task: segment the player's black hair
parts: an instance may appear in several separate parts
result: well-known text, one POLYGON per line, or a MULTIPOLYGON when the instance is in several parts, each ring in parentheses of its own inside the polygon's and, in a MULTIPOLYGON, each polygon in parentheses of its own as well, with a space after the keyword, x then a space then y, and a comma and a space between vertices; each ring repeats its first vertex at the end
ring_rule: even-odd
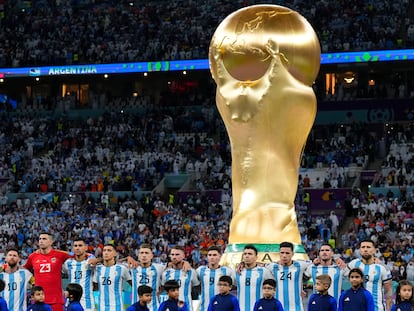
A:
POLYGON ((220 247, 216 245, 214 245, 210 246, 207 250, 207 254, 209 251, 217 251, 220 255, 222 252, 220 247))
POLYGON ((256 247, 252 244, 247 244, 246 246, 245 244, 244 250, 248 249, 252 249, 255 253, 256 256, 258 253, 258 251, 256 247))
POLYGON ((285 241, 285 242, 280 243, 280 248, 284 247, 289 248, 293 251, 294 249, 294 247, 292 243, 290 242, 285 241))

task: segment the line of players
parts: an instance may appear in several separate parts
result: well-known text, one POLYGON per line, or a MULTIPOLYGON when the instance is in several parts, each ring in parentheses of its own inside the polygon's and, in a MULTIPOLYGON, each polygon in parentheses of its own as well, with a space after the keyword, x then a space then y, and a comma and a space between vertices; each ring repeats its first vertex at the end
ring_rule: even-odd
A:
POLYGON ((124 308, 122 285, 125 280, 132 286, 132 303, 138 301, 137 288, 142 285, 153 287, 152 300, 148 306, 151 311, 159 310, 159 296, 165 283, 170 280, 176 280, 180 286, 178 299, 185 302, 192 311, 192 292, 201 292, 200 311, 206 311, 211 298, 218 293, 218 281, 221 275, 228 275, 234 280, 241 311, 253 311, 254 303, 262 297, 263 282, 267 279, 274 279, 276 283, 276 297, 282 304, 284 311, 303 311, 302 295, 303 291, 303 281, 312 278, 315 285, 317 275, 326 274, 332 278, 332 284, 329 289, 329 294, 338 300, 342 290, 342 280, 348 270, 354 268, 359 268, 364 272, 365 288, 372 293, 375 304, 375 311, 390 311, 392 304, 392 290, 391 275, 387 268, 375 260, 376 246, 371 240, 365 240, 360 243, 361 259, 356 259, 346 265, 338 258, 335 262, 333 248, 328 244, 323 244, 320 249, 318 258, 314 261, 292 260, 294 253, 293 245, 289 242, 280 243, 280 262, 263 265, 257 262, 258 252, 254 245, 246 245, 242 257, 242 264, 237 274, 233 269, 220 265, 221 252, 219 247, 213 246, 208 249, 207 258, 209 264, 192 269, 186 260, 183 248, 175 245, 170 252, 170 264, 152 263, 153 254, 151 245, 142 244, 138 253, 138 261, 128 258, 128 265, 117 262, 117 252, 115 246, 110 244, 104 246, 101 259, 93 258, 87 251, 87 245, 83 239, 73 240, 73 255, 53 248, 53 237, 46 232, 39 235, 39 250, 30 255, 22 269, 19 265, 20 259, 18 250, 8 250, 5 259, 6 263, 4 271, 0 275, 6 284, 4 296, 10 310, 25 310, 26 303, 26 292, 34 274, 34 284, 42 286, 45 291, 45 302, 50 305, 54 311, 62 311, 64 307, 62 287, 62 270, 67 272, 70 283, 80 284, 83 289, 81 303, 85 311, 95 310, 93 291, 98 290, 98 311, 120 311, 124 308))

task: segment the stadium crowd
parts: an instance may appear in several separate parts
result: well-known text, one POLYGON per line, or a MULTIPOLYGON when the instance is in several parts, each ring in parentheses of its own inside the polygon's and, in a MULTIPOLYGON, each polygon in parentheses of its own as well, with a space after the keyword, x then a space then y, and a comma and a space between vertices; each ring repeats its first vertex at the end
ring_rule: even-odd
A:
MULTIPOLYGON (((163 262, 167 260, 170 247, 177 244, 185 247, 186 255, 195 267, 205 262, 205 250, 212 245, 225 246, 228 238, 228 228, 231 211, 231 185, 230 148, 226 137, 218 141, 223 128, 210 128, 211 122, 204 122, 201 130, 188 115, 189 127, 177 126, 181 131, 176 131, 177 116, 171 116, 149 108, 143 115, 120 115, 109 112, 97 117, 90 117, 85 120, 50 119, 15 114, 13 118, 3 116, 1 127, 1 178, 5 181, 1 219, 3 253, 7 247, 17 246, 22 249, 23 259, 36 248, 36 240, 39 233, 45 230, 56 233, 56 247, 69 250, 67 242, 77 235, 85 237, 90 246, 90 251, 99 257, 103 244, 110 242, 116 243, 121 256, 135 255, 139 245, 145 242, 153 242, 156 261, 163 262), (141 197, 136 194, 141 190, 152 190, 166 173, 187 173, 193 176, 194 195, 187 197, 166 197, 156 193, 150 193, 141 197), (220 200, 209 197, 207 190, 220 189, 223 193, 220 200), (7 195, 10 191, 20 193, 16 202, 6 203, 7 195), (49 203, 40 199, 42 193, 57 193, 49 203), (119 190, 128 191, 128 196, 115 198, 110 193, 119 190), (28 192, 37 192, 39 199, 31 200, 24 196, 28 192), (83 193, 90 191, 102 193, 101 197, 96 199, 83 193)), ((309 141, 306 147, 302 167, 308 169, 315 168, 325 170, 328 183, 321 187, 332 188, 332 178, 342 180, 345 185, 344 167, 351 163, 357 164, 360 157, 369 160, 375 153, 374 138, 368 135, 365 126, 356 124, 349 127, 331 125, 322 136, 309 141)), ((332 215, 328 220, 306 209, 306 202, 298 195, 297 204, 299 222, 304 244, 311 256, 315 256, 321 244, 329 240, 345 258, 352 258, 349 252, 361 238, 366 237, 365 227, 352 227, 351 231, 339 237, 341 228, 332 215)), ((361 212, 366 210, 367 194, 355 192, 350 195, 349 200, 338 204, 346 207, 355 196, 361 202, 358 208, 364 217, 361 221, 372 230, 373 223, 387 223, 391 229, 383 242, 394 241, 395 234, 400 228, 399 217, 389 205, 386 209, 392 214, 381 213, 375 216, 375 221, 361 212)), ((301 181, 299 187, 320 187, 316 180, 306 184, 301 181)))
MULTIPOLYGON (((105 1, 57 1, 36 0, 30 1, 5 1, 0 2, 0 67, 6 67, 124 62, 206 58, 210 39, 216 27, 230 13, 245 6, 269 2, 248 0, 232 1, 211 0, 205 1, 190 0, 166 1, 143 1, 139 0, 105 1)), ((357 1, 336 2, 324 1, 285 1, 281 0, 274 3, 297 10, 312 24, 319 36, 323 52, 406 48, 413 47, 413 20, 410 14, 411 2, 407 0, 357 1)))
MULTIPOLYGON (((0 201, 0 253, 11 247, 21 248, 24 259, 37 248, 37 240, 41 232, 53 232, 56 248, 70 250, 73 237, 81 236, 88 242, 89 252, 100 258, 104 244, 114 243, 120 255, 137 257, 139 246, 145 243, 152 243, 156 262, 166 262, 172 245, 184 246, 186 258, 196 267, 206 263, 206 251, 212 244, 224 248, 227 242, 231 207, 231 182, 230 147, 223 125, 214 113, 212 97, 193 95, 176 100, 170 109, 159 111, 148 96, 126 100, 126 105, 133 103, 144 109, 141 114, 122 114, 109 110, 100 116, 77 120, 63 118, 42 117, 37 112, 49 106, 70 110, 72 104, 68 98, 50 102, 33 104, 31 113, 0 115, 0 177, 3 183, 0 201), (188 173, 193 177, 194 196, 181 197, 171 194, 167 197, 154 192, 139 196, 140 191, 152 191, 166 174, 188 173), (181 107, 189 106, 188 102, 204 104, 196 117, 181 107), (222 190, 222 198, 218 200, 208 195, 210 189, 222 190), (50 191, 56 195, 49 201, 42 200, 41 195, 50 191), (19 192, 17 201, 8 202, 7 194, 19 192), (114 191, 128 191, 125 197, 113 197, 114 191), (39 197, 33 201, 24 195, 35 191, 39 197), (99 199, 88 196, 86 192, 100 192, 99 199)), ((117 1, 57 1, 32 1, 30 6, 22 7, 20 2, 0 1, 0 38, 4 43, 0 48, 0 67, 76 64, 169 59, 193 59, 206 57, 209 39, 220 20, 236 9, 259 1, 179 1, 169 2, 117 1)), ((358 242, 369 237, 380 245, 378 256, 391 270, 395 280, 406 279, 414 281, 414 246, 413 235, 414 197, 403 191, 401 197, 389 194, 378 195, 354 189, 340 205, 353 212, 353 221, 348 231, 340 224, 334 212, 329 218, 313 215, 301 194, 297 199, 298 220, 304 244, 310 257, 316 257, 323 243, 329 242, 346 263, 359 255, 358 242)), ((412 47, 413 41, 407 32, 410 28, 409 1, 370 1, 363 4, 355 2, 298 1, 278 2, 297 10, 308 18, 319 34, 323 51, 386 49, 412 47)), ((334 188, 346 185, 344 169, 352 163, 361 167, 374 160, 377 140, 362 123, 348 126, 330 125, 318 136, 312 135, 304 152, 301 168, 326 170, 324 181, 300 179, 298 193, 303 194, 302 188, 334 188)), ((413 137, 397 136, 375 180, 378 186, 400 186, 400 190, 412 184, 412 147, 405 142, 413 137)), ((100 106, 114 107, 125 101, 115 98, 100 100, 100 106)), ((168 107, 168 95, 164 99, 168 107)))

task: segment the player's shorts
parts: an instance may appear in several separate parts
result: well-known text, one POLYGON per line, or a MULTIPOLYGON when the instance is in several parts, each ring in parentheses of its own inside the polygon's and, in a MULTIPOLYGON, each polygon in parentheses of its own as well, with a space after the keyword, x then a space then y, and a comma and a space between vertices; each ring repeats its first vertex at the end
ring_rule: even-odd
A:
POLYGON ((49 304, 53 311, 64 311, 64 305, 62 304, 57 303, 55 304, 49 304))

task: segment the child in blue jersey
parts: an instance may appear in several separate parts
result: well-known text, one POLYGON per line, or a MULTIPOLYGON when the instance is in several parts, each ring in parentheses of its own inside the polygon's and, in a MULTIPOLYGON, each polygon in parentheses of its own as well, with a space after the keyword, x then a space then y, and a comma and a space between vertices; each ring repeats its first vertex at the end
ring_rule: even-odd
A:
POLYGON ((265 279, 262 286, 263 298, 257 300, 254 306, 253 311, 282 311, 284 310, 282 305, 280 301, 274 297, 276 292, 276 281, 272 279, 265 279))
POLYGON ((45 303, 44 302, 45 297, 43 287, 39 286, 33 286, 31 290, 31 299, 33 300, 33 304, 29 305, 26 311, 52 311, 52 310, 51 306, 45 303))
POLYGON ((166 291, 168 296, 168 300, 162 302, 158 310, 159 311, 189 311, 188 307, 184 301, 179 301, 179 290, 180 286, 178 282, 175 280, 169 280, 165 282, 164 287, 165 291, 166 291))
POLYGON ((391 311, 409 311, 414 310, 413 288, 413 286, 410 281, 406 280, 401 280, 403 281, 400 281, 396 289, 396 303, 392 306, 391 311))
POLYGON ((128 307, 126 311, 149 311, 149 309, 146 305, 151 302, 153 289, 149 286, 145 285, 140 285, 137 290, 138 294, 138 302, 137 302, 132 305, 128 307))
POLYGON ((327 293, 331 285, 332 281, 331 277, 326 274, 321 274, 316 277, 316 282, 315 286, 316 292, 310 296, 308 304, 308 311, 337 311, 337 303, 334 297, 333 297, 327 293))
POLYGON ((85 311, 80 303, 80 300, 82 296, 83 292, 82 286, 78 284, 74 283, 69 283, 66 288, 65 293, 65 295, 69 302, 69 304, 67 307, 67 311, 85 311))
MULTIPOLYGON (((2 297, 0 297, 0 311, 8 311, 8 310, 7 304, 4 298, 2 297)), ((0 292, 3 292, 5 288, 5 281, 1 279, 0 280, 0 292)))
POLYGON ((237 298, 230 293, 232 286, 232 277, 224 275, 219 278, 218 285, 219 289, 219 293, 211 298, 208 308, 208 311, 240 311, 240 307, 237 298))
POLYGON ((351 288, 347 290, 342 293, 339 299, 339 304, 338 311, 375 311, 374 299, 371 293, 363 287, 364 281, 364 275, 362 271, 358 268, 352 268, 349 273, 349 280, 351 284, 351 288))

